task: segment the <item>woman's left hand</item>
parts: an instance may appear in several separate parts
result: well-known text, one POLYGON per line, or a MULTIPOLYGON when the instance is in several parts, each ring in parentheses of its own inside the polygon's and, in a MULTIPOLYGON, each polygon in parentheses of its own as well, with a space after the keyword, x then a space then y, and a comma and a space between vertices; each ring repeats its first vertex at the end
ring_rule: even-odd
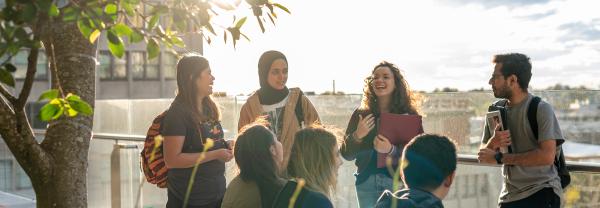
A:
POLYGON ((378 152, 380 153, 384 153, 386 154, 390 152, 393 146, 386 137, 380 134, 378 135, 377 135, 373 142, 374 149, 378 152))

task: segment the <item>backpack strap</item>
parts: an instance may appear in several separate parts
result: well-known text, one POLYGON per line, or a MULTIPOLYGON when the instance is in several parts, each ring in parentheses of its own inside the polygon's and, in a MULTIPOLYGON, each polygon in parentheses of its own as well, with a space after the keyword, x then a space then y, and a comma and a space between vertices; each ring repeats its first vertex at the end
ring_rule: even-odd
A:
POLYGON ((536 140, 539 140, 538 126, 537 117, 537 111, 539 103, 541 102, 541 98, 537 96, 534 96, 530 103, 528 107, 527 113, 527 117, 529 121, 531 129, 532 129, 534 136, 536 140))
MULTIPOLYGON (((554 162, 554 166, 556 167, 560 180, 561 186, 563 189, 569 185, 571 181, 570 175, 566 166, 566 162, 565 160, 563 151, 561 147, 559 147, 557 142, 557 148, 559 148, 555 156, 554 162)), ((536 140, 539 140, 539 135, 537 117, 537 112, 538 106, 541 101, 541 98, 537 96, 534 96, 528 107, 527 116, 532 130, 536 140)))
POLYGON ((501 107, 505 107, 508 101, 507 99, 502 99, 500 100, 499 100, 493 103, 492 105, 495 106, 501 107))

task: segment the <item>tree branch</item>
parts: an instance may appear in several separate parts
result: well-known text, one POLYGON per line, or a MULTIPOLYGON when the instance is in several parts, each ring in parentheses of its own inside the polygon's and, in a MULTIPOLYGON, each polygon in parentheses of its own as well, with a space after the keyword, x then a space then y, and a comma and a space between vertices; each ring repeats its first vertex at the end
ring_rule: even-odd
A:
POLYGON ((9 92, 8 91, 3 85, 0 85, 0 92, 13 106, 16 101, 16 98, 9 92))
POLYGON ((36 141, 31 128, 25 128, 29 126, 24 111, 22 110, 13 111, 8 104, 4 100, 0 99, 0 124, 0 135, 3 139, 19 163, 28 173, 37 172, 41 174, 47 178, 46 176, 49 176, 51 166, 50 165, 51 158, 41 147, 36 141))
MULTIPOLYGON (((37 61, 39 53, 39 48, 34 46, 30 48, 30 52, 28 56, 28 62, 26 75, 23 87, 19 95, 18 99, 14 105, 16 111, 22 110, 27 102, 28 97, 29 97, 37 69, 37 61)), ((41 19, 36 22, 35 27, 31 27, 33 35, 33 42, 35 43, 40 42, 40 36, 42 32, 42 27, 47 21, 43 19, 41 19)))
MULTIPOLYGON (((30 52, 28 58, 28 63, 26 76, 21 93, 20 92, 16 105, 15 103, 15 108, 18 109, 22 109, 25 105, 30 94, 34 79, 37 68, 37 61, 39 52, 39 48, 34 47, 30 49, 30 52)), ((35 38, 34 36, 34 41, 36 41, 35 38)), ((38 36, 38 40, 39 42, 39 38, 38 36)))

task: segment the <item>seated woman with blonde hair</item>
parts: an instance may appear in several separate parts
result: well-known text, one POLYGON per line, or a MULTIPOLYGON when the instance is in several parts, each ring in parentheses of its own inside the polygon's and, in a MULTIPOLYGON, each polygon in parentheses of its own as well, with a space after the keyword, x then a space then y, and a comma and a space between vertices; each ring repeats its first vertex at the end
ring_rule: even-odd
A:
POLYGON ((299 131, 295 134, 294 141, 291 149, 290 158, 287 168, 288 177, 293 178, 288 181, 278 195, 273 207, 288 207, 291 203, 294 207, 301 208, 309 208, 317 207, 324 208, 333 207, 330 198, 335 189, 337 181, 337 172, 339 167, 342 163, 338 151, 338 139, 333 133, 321 127, 309 127, 299 131))

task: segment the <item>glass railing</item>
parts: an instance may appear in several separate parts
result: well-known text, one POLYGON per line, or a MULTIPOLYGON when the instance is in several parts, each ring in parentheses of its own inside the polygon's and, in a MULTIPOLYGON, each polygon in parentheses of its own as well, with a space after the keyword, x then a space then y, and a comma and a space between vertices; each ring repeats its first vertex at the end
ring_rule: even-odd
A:
MULTIPOLYGON (((146 183, 139 165, 139 153, 148 127, 155 116, 167 109, 172 99, 154 99, 152 100, 104 100, 96 101, 94 124, 94 138, 90 145, 88 180, 88 202, 90 207, 163 207, 166 200, 166 191, 146 183)), ((435 93, 423 95, 424 99, 421 109, 424 116, 424 128, 426 132, 446 135, 456 140, 459 146, 459 152, 463 154, 451 192, 444 202, 447 207, 496 207, 502 180, 498 166, 483 166, 473 161, 473 155, 477 152, 483 127, 483 117, 489 105, 494 99, 490 92, 473 92, 471 93, 435 93)), ((597 166, 600 162, 600 95, 600 91, 544 91, 535 93, 553 105, 564 135, 569 142, 565 144, 565 153, 573 170, 582 171, 573 174, 573 183, 566 191, 568 207, 600 207, 600 171, 597 166)), ((350 114, 360 103, 361 95, 347 95, 343 96, 309 96, 324 124, 345 130, 350 114)), ((356 169, 352 162, 345 161, 339 171, 337 191, 334 198, 336 207, 356 207, 356 200, 353 174, 356 169)), ((234 138, 237 131, 237 122, 239 110, 247 97, 216 97, 223 110, 222 120, 226 138, 234 138)), ((232 179, 235 162, 229 162, 227 172, 227 178, 232 179)), ((2 179, 0 174, 0 187, 4 186, 2 179)))

